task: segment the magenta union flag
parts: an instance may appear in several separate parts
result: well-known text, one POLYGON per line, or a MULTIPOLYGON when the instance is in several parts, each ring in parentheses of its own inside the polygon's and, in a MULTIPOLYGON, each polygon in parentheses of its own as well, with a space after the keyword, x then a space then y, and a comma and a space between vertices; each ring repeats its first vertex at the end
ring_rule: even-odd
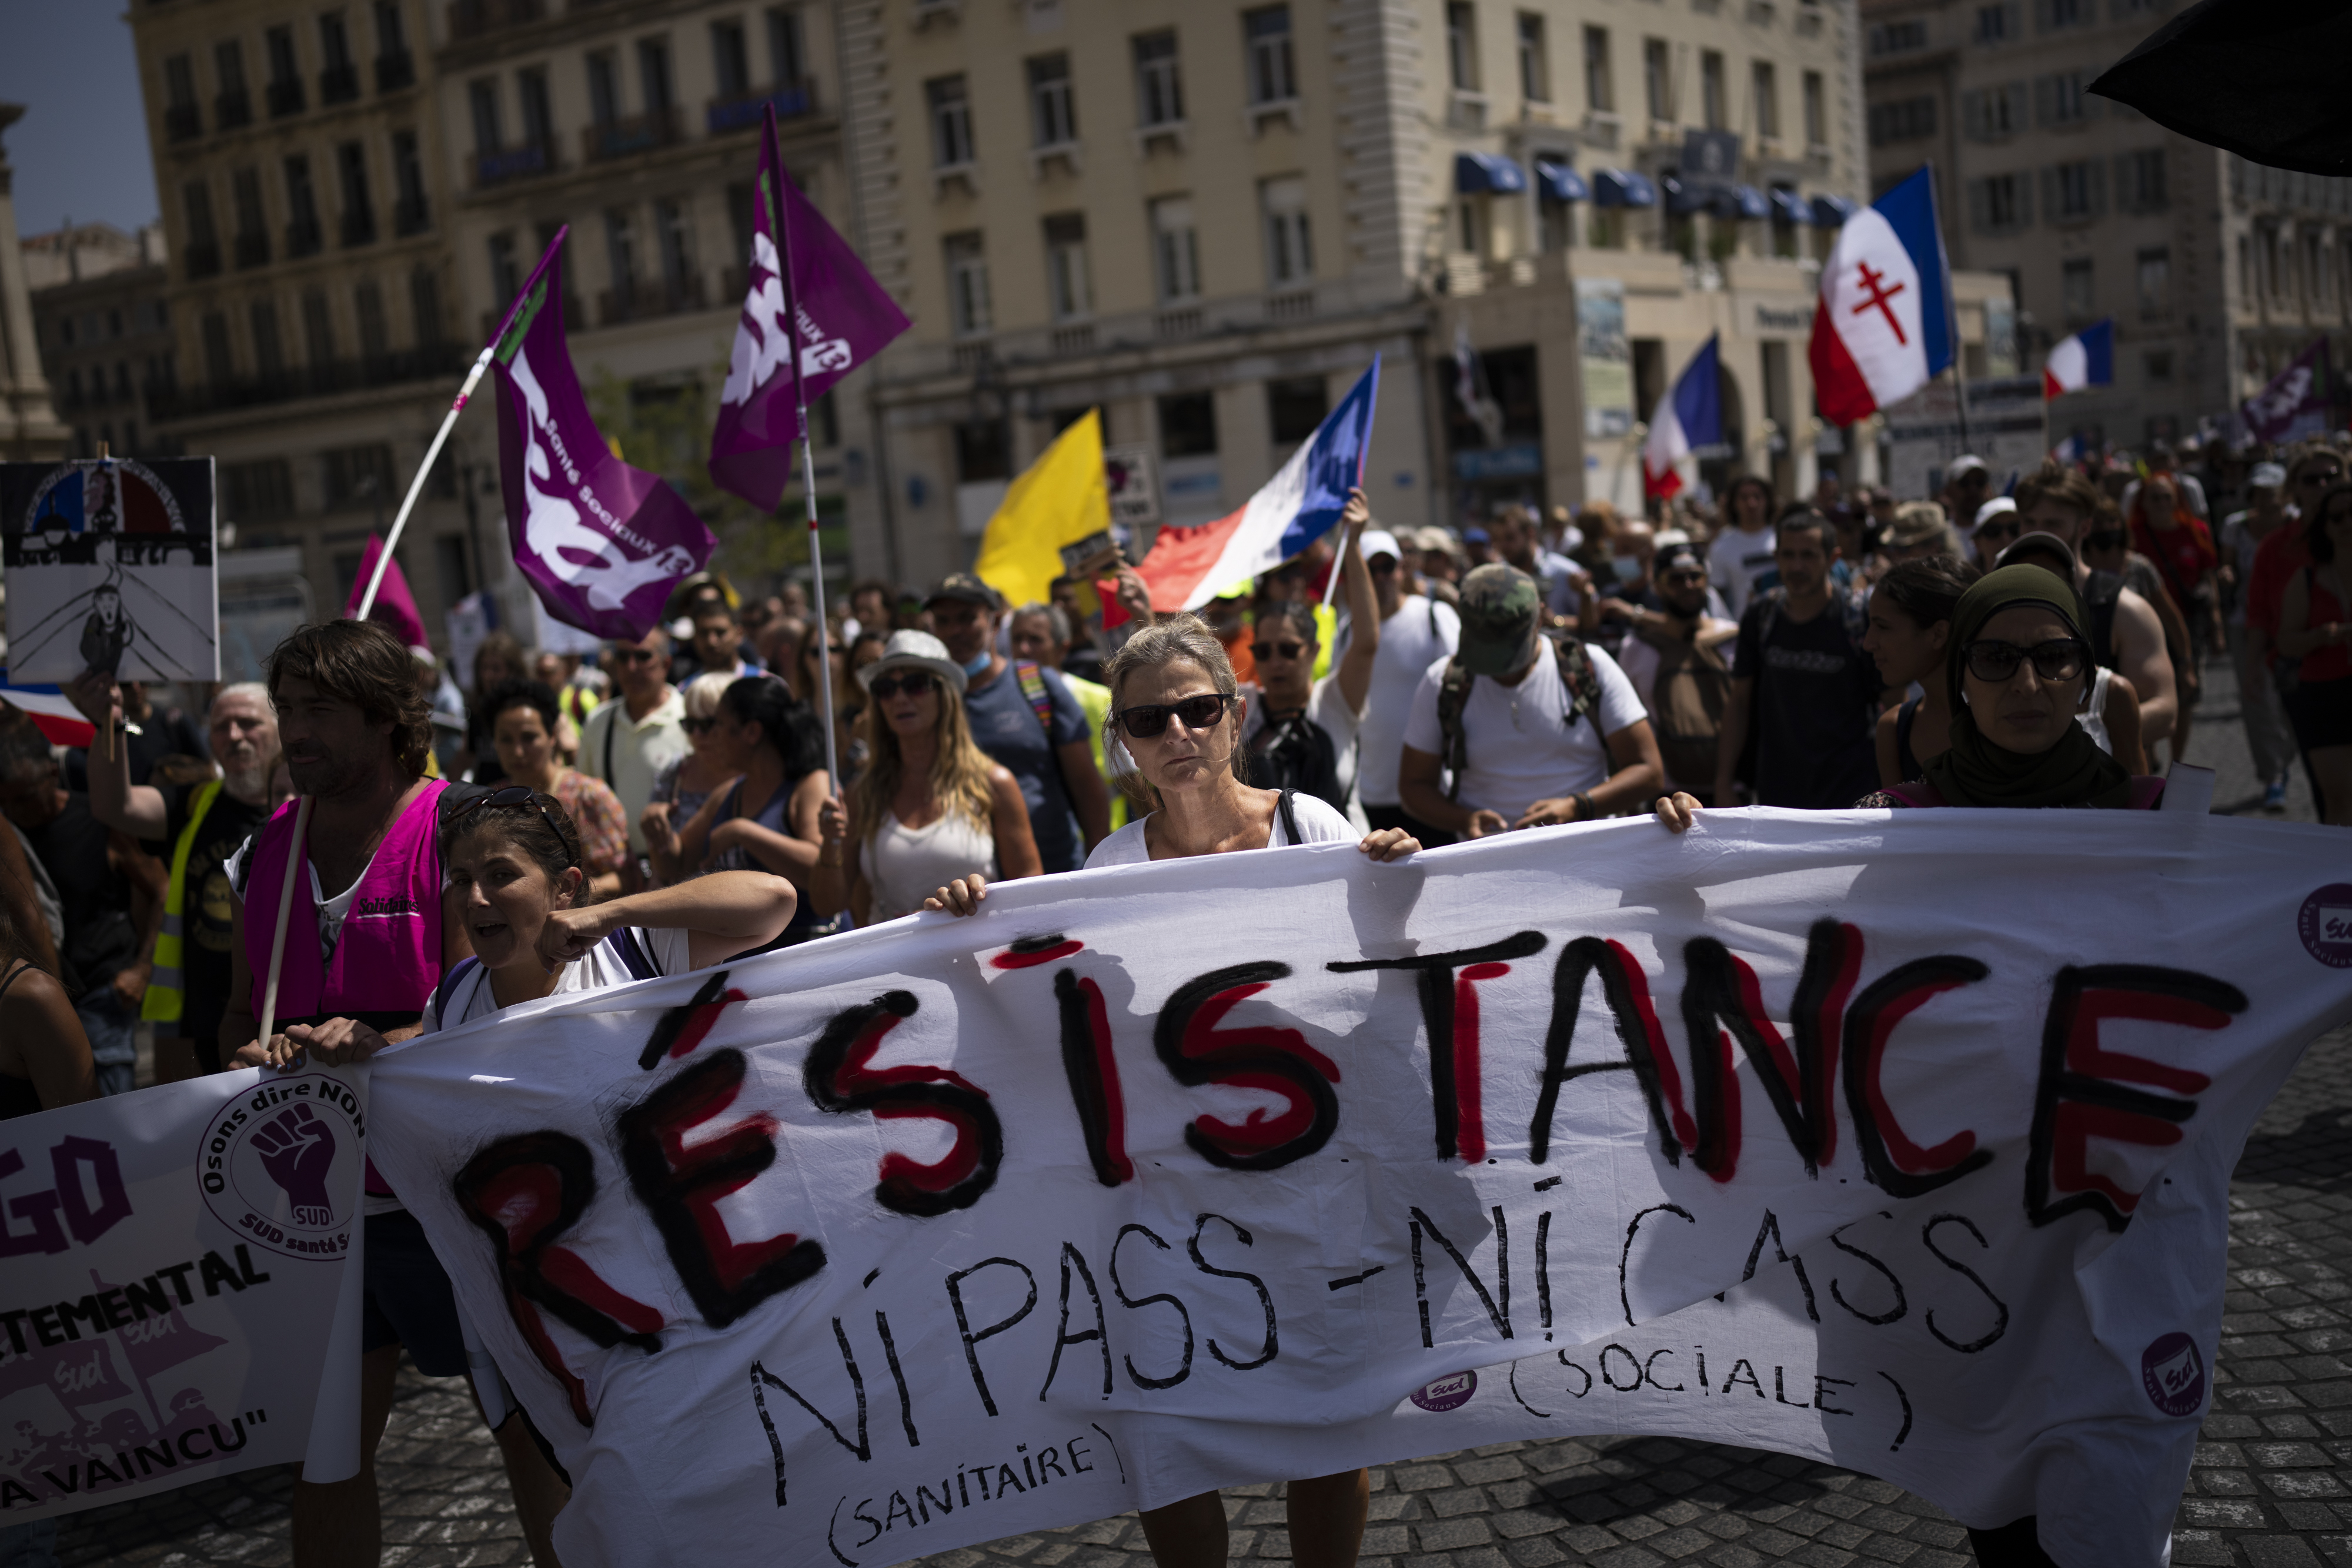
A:
POLYGON ((707 562, 717 541, 688 504, 667 483, 614 456, 594 424, 571 361, 562 324, 561 250, 569 227, 559 232, 514 305, 496 345, 502 484, 511 541, 517 563, 551 615, 571 625, 618 641, 641 638, 656 623, 672 585, 707 562))
POLYGON ((775 120, 771 107, 763 129, 748 292, 734 344, 710 453, 709 470, 716 484, 763 509, 773 509, 793 473, 793 444, 798 437, 796 403, 813 401, 906 329, 910 322, 849 246, 786 175, 777 151, 775 120), (775 232, 781 203, 782 234, 775 232))

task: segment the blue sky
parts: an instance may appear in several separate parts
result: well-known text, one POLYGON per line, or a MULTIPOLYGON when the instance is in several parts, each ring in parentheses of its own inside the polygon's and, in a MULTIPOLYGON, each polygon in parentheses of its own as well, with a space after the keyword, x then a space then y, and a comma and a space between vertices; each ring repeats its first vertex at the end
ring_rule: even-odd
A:
POLYGON ((14 172, 14 203, 19 233, 26 235, 54 230, 65 220, 106 221, 130 231, 158 216, 158 204, 131 37, 122 0, 0 0, 0 100, 26 106, 26 115, 2 135, 14 172))

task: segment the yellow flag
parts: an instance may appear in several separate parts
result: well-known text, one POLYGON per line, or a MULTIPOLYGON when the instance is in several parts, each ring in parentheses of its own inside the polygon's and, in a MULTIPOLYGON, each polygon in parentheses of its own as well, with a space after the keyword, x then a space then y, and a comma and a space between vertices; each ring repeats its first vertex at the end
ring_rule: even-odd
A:
POLYGON ((1099 410, 1091 410, 1064 431, 1039 458, 1015 479, 987 526, 975 567, 976 573, 1013 605, 1047 600, 1053 580, 1063 574, 1062 549, 1108 529, 1109 517, 1099 410))

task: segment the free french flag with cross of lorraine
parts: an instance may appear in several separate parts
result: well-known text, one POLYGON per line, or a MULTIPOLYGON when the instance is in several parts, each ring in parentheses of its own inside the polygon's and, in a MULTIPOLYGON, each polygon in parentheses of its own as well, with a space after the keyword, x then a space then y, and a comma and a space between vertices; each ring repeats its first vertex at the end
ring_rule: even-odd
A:
POLYGON ((1924 167, 1845 222, 1824 265, 1809 353, 1817 402, 1824 418, 1841 426, 1853 423, 1917 391, 1952 362, 1954 339, 1948 267, 1936 211, 1931 168, 1924 167))

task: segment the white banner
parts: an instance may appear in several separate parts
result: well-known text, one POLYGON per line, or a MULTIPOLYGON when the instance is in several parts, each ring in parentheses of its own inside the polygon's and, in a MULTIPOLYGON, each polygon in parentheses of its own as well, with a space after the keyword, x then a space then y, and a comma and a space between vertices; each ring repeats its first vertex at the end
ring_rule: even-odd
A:
POLYGON ((1980 1526, 2038 1511, 2043 1542, 2068 1568, 2158 1563, 2210 1384, 2223 1282, 2227 1177, 2247 1129, 2314 1033, 2352 1014, 2352 886, 2320 884, 2341 839, 2317 827, 2123 812, 1709 813, 1681 841, 1643 821, 1508 835, 1378 867, 1346 845, 1176 862, 1000 886, 977 920, 921 917, 705 973, 533 1005, 378 1059, 376 1161, 428 1228, 467 1308, 576 1482, 557 1536, 570 1564, 828 1560, 863 1568, 1199 1493, 1525 1436, 1655 1430, 1812 1454, 1897 1481, 1980 1526))
POLYGON ((0 1524, 18 1522, 156 1493, 241 1469, 306 1460, 318 1479, 345 1478, 357 1467, 360 1270, 344 1265, 360 1246, 359 1204, 366 1125, 364 1076, 325 1070, 268 1075, 248 1069, 0 1122, 0 1524))

